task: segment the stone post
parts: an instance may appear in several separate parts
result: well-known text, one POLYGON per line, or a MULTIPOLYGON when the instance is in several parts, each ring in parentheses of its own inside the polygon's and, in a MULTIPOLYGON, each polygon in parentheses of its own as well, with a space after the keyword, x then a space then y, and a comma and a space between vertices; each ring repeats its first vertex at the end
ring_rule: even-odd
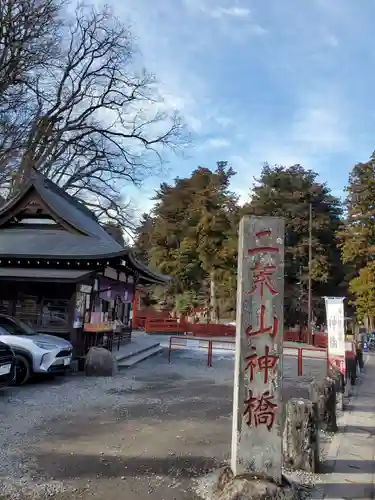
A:
POLYGON ((326 377, 322 380, 313 380, 310 385, 309 390, 309 399, 313 402, 317 404, 317 409, 320 429, 329 432, 337 432, 338 428, 337 426, 336 409, 336 385, 334 380, 329 377, 326 377))
POLYGON ((292 399, 287 402, 286 407, 286 415, 283 441, 284 463, 285 467, 297 470, 302 470, 314 473, 318 472, 319 466, 319 424, 316 403, 300 398, 302 399, 292 399))
POLYGON ((234 476, 246 472, 252 472, 271 478, 280 485, 282 476, 282 440, 283 414, 281 404, 283 333, 284 261, 284 219, 275 217, 245 217, 240 221, 239 236, 237 298, 236 339, 231 465, 234 476))
POLYGON ((334 380, 336 388, 336 409, 340 412, 344 410, 344 402, 345 382, 345 378, 344 376, 339 370, 335 369, 331 369, 328 374, 329 377, 334 380))

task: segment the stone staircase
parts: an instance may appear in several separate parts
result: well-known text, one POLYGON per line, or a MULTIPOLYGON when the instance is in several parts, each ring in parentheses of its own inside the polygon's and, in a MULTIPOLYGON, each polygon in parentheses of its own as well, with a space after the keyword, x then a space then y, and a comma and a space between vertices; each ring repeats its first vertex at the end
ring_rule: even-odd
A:
POLYGON ((120 350, 113 353, 115 356, 119 370, 132 367, 140 362, 145 360, 160 353, 165 349, 159 345, 161 344, 145 335, 133 336, 132 341, 124 346, 120 346, 120 350))

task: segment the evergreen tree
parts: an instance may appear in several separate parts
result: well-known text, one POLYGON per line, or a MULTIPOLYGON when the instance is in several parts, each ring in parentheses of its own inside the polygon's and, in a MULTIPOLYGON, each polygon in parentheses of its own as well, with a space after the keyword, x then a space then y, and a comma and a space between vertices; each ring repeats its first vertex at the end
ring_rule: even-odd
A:
POLYGON ((235 280, 237 245, 238 211, 237 197, 229 191, 229 184, 234 172, 225 162, 218 162, 217 167, 214 171, 199 166, 193 173, 190 178, 176 179, 173 185, 162 183, 154 198, 156 203, 150 217, 144 219, 137 236, 136 246, 139 252, 145 256, 150 264, 174 278, 165 293, 167 299, 171 306, 185 309, 204 305, 210 309, 213 319, 217 319, 221 313, 235 308, 235 280))
POLYGON ((347 264, 350 282, 349 286, 352 301, 356 308, 356 315, 367 322, 369 327, 375 327, 375 263, 374 259, 375 243, 375 152, 367 163, 360 163, 355 165, 349 177, 349 183, 346 189, 346 216, 344 229, 340 233, 340 237, 343 263, 347 264))
POLYGON ((136 240, 135 252, 138 259, 146 264, 149 262, 149 257, 148 257, 151 246, 150 238, 152 230, 153 224, 153 219, 150 214, 144 213, 142 217, 139 225, 135 232, 135 242, 136 240))
POLYGON ((113 222, 108 222, 103 224, 103 226, 107 233, 113 238, 123 247, 125 246, 125 242, 121 225, 113 222))
POLYGON ((317 174, 298 165, 288 167, 278 166, 270 167, 267 163, 263 168, 260 177, 254 184, 249 203, 244 206, 243 213, 261 216, 281 216, 285 218, 286 235, 285 246, 285 323, 307 322, 307 292, 309 241, 309 204, 312 204, 313 219, 312 226, 312 244, 313 250, 312 271, 313 314, 320 321, 324 318, 324 305, 322 297, 326 295, 340 295, 339 288, 343 278, 342 266, 340 260, 340 254, 337 248, 336 233, 340 226, 341 209, 339 200, 332 196, 327 186, 317 181, 317 174))

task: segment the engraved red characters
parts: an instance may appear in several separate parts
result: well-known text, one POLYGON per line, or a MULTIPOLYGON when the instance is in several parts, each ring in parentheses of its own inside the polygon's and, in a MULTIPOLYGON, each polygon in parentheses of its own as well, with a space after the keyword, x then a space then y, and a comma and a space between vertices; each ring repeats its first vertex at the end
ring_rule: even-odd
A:
MULTIPOLYGON (((248 339, 248 348, 252 350, 245 356, 245 371, 249 370, 249 385, 248 396, 244 403, 244 415, 247 425, 257 427, 263 424, 270 432, 274 424, 277 413, 278 405, 274 400, 270 385, 270 373, 274 372, 277 368, 279 357, 276 353, 272 353, 273 343, 279 332, 279 321, 276 315, 267 316, 267 305, 271 302, 265 297, 266 293, 272 298, 279 294, 272 275, 279 268, 274 263, 271 256, 279 253, 279 248, 271 246, 261 246, 248 250, 248 255, 254 256, 259 255, 259 259, 255 262, 253 269, 253 280, 252 287, 247 293, 248 297, 258 295, 260 306, 258 312, 258 326, 249 325, 245 332, 248 339), (266 335, 271 341, 270 345, 258 340, 260 335, 266 335), (264 380, 256 378, 257 386, 253 385, 256 372, 262 373, 264 380), (261 346, 261 352, 257 351, 261 346), (257 387, 260 382, 261 387, 257 387)), ((267 230, 256 233, 256 238, 271 237, 271 231, 267 230)))
POLYGON ((277 335, 278 329, 278 318, 274 315, 271 326, 265 326, 265 319, 266 307, 263 303, 260 308, 259 321, 259 328, 254 330, 251 324, 246 329, 246 335, 249 337, 255 336, 261 334, 267 333, 274 337, 277 335))
MULTIPOLYGON (((265 290, 268 290, 272 297, 278 294, 276 286, 273 280, 273 273, 277 270, 277 266, 268 262, 264 263, 261 258, 254 266, 253 283, 251 290, 246 294, 252 296, 259 292, 261 303, 259 314, 259 328, 255 329, 253 325, 249 325, 246 330, 246 333, 249 337, 261 334, 269 334, 274 338, 277 334, 279 325, 278 318, 274 315, 271 325, 266 325, 265 322, 266 306, 264 303, 265 290)), ((279 248, 271 246, 262 246, 251 249, 248 249, 248 254, 253 256, 267 254, 279 254, 279 248)), ((258 238, 271 236, 271 230, 266 230, 256 233, 256 237, 258 238)))
POLYGON ((265 348, 265 353, 263 356, 259 356, 255 353, 249 355, 245 358, 246 364, 245 370, 249 369, 250 373, 249 374, 250 382, 252 382, 254 378, 254 374, 255 370, 263 371, 264 375, 264 383, 267 384, 269 379, 269 370, 273 370, 277 364, 279 357, 280 356, 269 354, 269 348, 267 345, 265 348))
POLYGON ((259 290, 262 299, 264 295, 265 286, 272 295, 277 295, 278 293, 273 283, 272 278, 273 272, 277 270, 277 267, 272 265, 266 265, 263 268, 259 262, 255 264, 254 271, 254 276, 253 285, 252 289, 248 293, 248 295, 252 295, 259 290))
POLYGON ((250 427, 254 424, 256 428, 261 424, 265 425, 269 432, 272 428, 276 417, 276 410, 279 406, 277 404, 272 402, 273 396, 269 390, 264 391, 260 398, 253 397, 253 392, 250 388, 248 397, 245 401, 245 410, 244 414, 247 418, 246 424, 250 427))

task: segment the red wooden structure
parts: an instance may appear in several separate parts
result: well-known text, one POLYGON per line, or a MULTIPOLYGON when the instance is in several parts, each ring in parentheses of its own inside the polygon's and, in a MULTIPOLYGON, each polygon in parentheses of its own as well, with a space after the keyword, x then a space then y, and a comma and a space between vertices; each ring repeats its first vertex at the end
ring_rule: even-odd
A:
MULTIPOLYGON (((141 329, 151 334, 157 334, 184 335, 204 337, 224 337, 235 338, 236 327, 232 325, 205 323, 193 323, 161 315, 158 317, 144 315, 146 316, 138 316, 137 321, 133 328, 141 329)), ((312 337, 312 341, 309 340, 309 336, 304 332, 301 336, 300 332, 284 331, 284 340, 294 342, 309 344, 321 348, 327 348, 327 336, 323 333, 315 333, 312 337)))
MULTIPOLYGON (((175 317, 168 311, 158 311, 151 307, 140 310, 140 300, 142 292, 138 290, 133 302, 133 314, 132 321, 133 329, 141 329, 148 333, 178 335, 184 335, 204 337, 227 337, 231 338, 235 337, 236 330, 234 325, 217 324, 209 323, 198 323, 188 322, 183 316, 179 319, 175 317)), ((284 331, 284 340, 312 345, 319 348, 327 348, 327 335, 323 333, 318 333, 312 334, 305 329, 301 331, 284 331)))

